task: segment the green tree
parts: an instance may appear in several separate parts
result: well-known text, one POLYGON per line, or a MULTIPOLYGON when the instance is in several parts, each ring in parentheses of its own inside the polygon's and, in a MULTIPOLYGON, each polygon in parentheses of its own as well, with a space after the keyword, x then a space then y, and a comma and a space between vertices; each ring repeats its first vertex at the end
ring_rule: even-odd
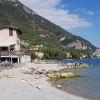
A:
POLYGON ((31 59, 33 60, 37 58, 37 57, 34 52, 31 52, 31 59))
POLYGON ((78 51, 75 50, 73 51, 71 51, 72 59, 80 59, 81 55, 80 51, 76 50, 78 51))

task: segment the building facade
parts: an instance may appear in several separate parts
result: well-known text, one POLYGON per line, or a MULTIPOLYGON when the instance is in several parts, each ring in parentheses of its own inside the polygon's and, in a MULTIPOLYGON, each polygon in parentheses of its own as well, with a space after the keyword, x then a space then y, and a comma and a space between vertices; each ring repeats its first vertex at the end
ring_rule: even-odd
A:
POLYGON ((15 28, 7 27, 3 27, 1 28, 0 29, 0 48, 3 50, 5 50, 12 51, 10 50, 14 51, 12 50, 19 51, 20 51, 20 42, 19 35, 22 33, 19 29, 15 28))
POLYGON ((25 56, 26 54, 22 52, 21 51, 20 38, 19 37, 22 33, 20 30, 20 29, 12 27, 1 27, 0 30, 0 58, 1 62, 7 61, 13 63, 19 63, 23 60, 20 59, 23 57, 27 57, 25 56))

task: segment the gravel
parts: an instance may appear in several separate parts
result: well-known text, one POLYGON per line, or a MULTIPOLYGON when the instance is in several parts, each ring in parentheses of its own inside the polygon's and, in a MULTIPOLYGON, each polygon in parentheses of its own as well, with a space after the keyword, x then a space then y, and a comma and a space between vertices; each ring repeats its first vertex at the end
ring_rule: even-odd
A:
MULTIPOLYGON (((0 100, 86 100, 86 99, 72 95, 59 90, 53 87, 52 87, 50 83, 46 81, 47 79, 47 77, 46 76, 42 76, 38 78, 35 78, 39 76, 37 76, 24 74, 19 71, 23 68, 13 68, 15 69, 5 70, 1 72, 0 73, 1 78, 0 81, 0 100)), ((53 70, 55 69, 55 65, 53 64, 47 65, 49 64, 44 65, 40 64, 36 65, 28 64, 30 67, 34 66, 34 68, 42 69, 42 65, 43 67, 43 71, 44 69, 47 70, 53 70)), ((27 67, 27 64, 26 65, 27 67)), ((57 66, 56 67, 57 69, 57 66)))

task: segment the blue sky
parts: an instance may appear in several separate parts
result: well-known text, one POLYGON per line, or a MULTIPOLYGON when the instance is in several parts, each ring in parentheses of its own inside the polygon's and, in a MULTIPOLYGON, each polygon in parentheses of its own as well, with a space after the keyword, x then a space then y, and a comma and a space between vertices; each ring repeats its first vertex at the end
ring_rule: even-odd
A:
POLYGON ((95 45, 99 47, 100 47, 100 1, 98 0, 62 0, 57 7, 59 7, 57 8, 61 7, 66 10, 69 10, 70 13, 76 14, 80 16, 81 18, 85 18, 91 25, 89 27, 81 28, 70 29, 71 32, 75 34, 83 37, 87 39, 93 43, 95 45))
POLYGON ((19 0, 23 3, 32 9, 40 15, 44 17, 58 25, 63 27, 65 29, 71 32, 76 35, 80 36, 88 40, 95 45, 99 47, 100 47, 100 32, 99 28, 100 24, 100 18, 99 20, 100 14, 100 0, 19 0))

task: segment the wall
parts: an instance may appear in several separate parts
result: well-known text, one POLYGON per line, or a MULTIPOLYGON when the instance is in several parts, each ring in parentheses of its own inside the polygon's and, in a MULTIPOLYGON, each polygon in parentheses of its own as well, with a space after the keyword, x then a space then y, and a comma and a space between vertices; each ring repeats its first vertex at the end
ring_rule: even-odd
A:
POLYGON ((18 35, 16 30, 13 30, 13 36, 9 36, 9 29, 0 29, 0 44, 15 44, 15 49, 16 51, 20 51, 20 38, 19 40, 18 35), (19 44, 17 44, 17 41, 19 41, 19 44))
POLYGON ((24 55, 20 57, 20 63, 24 63, 31 62, 31 56, 28 55, 24 55))

